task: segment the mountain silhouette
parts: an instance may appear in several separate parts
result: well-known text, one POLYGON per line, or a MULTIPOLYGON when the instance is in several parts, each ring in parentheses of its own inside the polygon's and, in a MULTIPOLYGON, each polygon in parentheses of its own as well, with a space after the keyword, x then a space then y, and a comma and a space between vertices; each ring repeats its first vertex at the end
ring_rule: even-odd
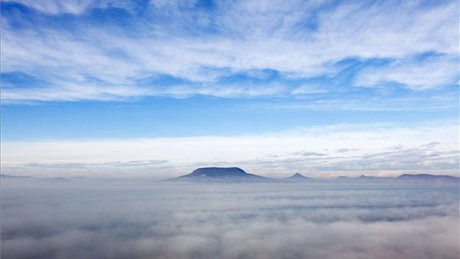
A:
POLYGON ((305 182, 315 180, 309 177, 306 177, 303 175, 299 173, 296 173, 284 179, 290 182, 305 182))
POLYGON ((247 182, 271 182, 276 180, 271 178, 259 176, 254 174, 250 174, 246 172, 240 168, 236 167, 206 167, 202 168, 199 168, 188 174, 175 178, 168 179, 164 181, 173 181, 196 182, 234 182, 238 183, 247 182))
POLYGON ((296 173, 286 178, 271 178, 248 173, 239 167, 204 167, 196 169, 190 173, 179 177, 163 180, 160 182, 192 182, 205 183, 209 182, 226 183, 335 183, 376 183, 389 184, 398 182, 405 183, 419 183, 423 184, 434 183, 458 183, 460 178, 452 176, 444 175, 418 174, 404 174, 397 177, 390 177, 368 176, 362 175, 358 177, 351 177, 341 176, 334 178, 314 178, 306 177, 300 173, 296 173))

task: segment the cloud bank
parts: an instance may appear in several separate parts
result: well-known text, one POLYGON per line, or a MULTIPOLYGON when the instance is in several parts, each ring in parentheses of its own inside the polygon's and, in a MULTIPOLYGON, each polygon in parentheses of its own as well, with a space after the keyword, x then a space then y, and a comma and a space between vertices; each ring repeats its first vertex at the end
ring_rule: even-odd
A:
POLYGON ((398 175, 404 173, 425 173, 458 175, 459 162, 458 155, 458 123, 453 121, 439 121, 434 123, 424 124, 346 124, 293 129, 287 131, 253 135, 188 137, 112 140, 93 140, 5 141, 2 146, 2 168, 5 174, 23 175, 60 176, 105 175, 118 176, 140 175, 161 178, 166 178, 182 175, 202 166, 239 166, 252 173, 275 177, 291 175, 295 171, 318 177, 344 175, 355 176, 363 174, 370 175, 398 175))
POLYGON ((99 182, 93 179, 91 181, 77 180, 62 182, 2 181, 2 258, 176 258, 295 258, 363 258, 390 259, 417 258, 426 259, 439 258, 450 259, 459 258, 459 245, 458 186, 349 186, 283 185, 168 185, 149 182, 109 181, 99 182))

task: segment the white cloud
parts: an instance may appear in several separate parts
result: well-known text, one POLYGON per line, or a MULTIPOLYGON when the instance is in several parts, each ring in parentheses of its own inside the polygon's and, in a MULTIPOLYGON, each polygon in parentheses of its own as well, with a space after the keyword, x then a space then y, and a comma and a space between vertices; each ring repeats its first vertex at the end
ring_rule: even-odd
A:
POLYGON ((63 1, 56 0, 46 1, 22 0, 16 0, 12 1, 6 0, 2 0, 2 2, 13 2, 20 3, 27 6, 35 9, 39 11, 47 13, 56 15, 61 13, 80 14, 86 10, 90 5, 95 2, 92 0, 85 0, 81 1, 75 0, 76 1, 71 0, 63 1))
POLYGON ((192 88, 186 85, 179 85, 168 87, 147 87, 125 86, 111 86, 103 87, 92 85, 71 85, 65 84, 60 87, 50 88, 35 88, 29 89, 27 88, 9 89, 1 96, 6 102, 11 103, 28 101, 32 102, 39 101, 53 101, 57 100, 62 101, 99 100, 99 101, 118 100, 126 100, 138 98, 144 96, 167 96, 177 98, 185 98, 197 94, 210 96, 231 98, 232 97, 250 98, 251 97, 270 96, 284 93, 285 87, 277 84, 263 85, 226 85, 214 86, 207 84, 202 85, 192 88))
POLYGON ((392 174, 400 173, 403 169, 426 172, 455 174, 458 169, 458 122, 435 122, 431 124, 406 125, 376 124, 321 126, 276 133, 234 136, 215 136, 114 140, 34 141, 3 141, 2 146, 2 168, 7 172, 26 174, 80 174, 91 173, 91 164, 108 164, 107 168, 93 166, 95 171, 105 174, 124 173, 124 168, 113 169, 117 163, 128 163, 132 161, 169 161, 168 164, 155 165, 156 170, 152 170, 143 165, 129 173, 150 174, 160 177, 172 174, 182 174, 200 166, 213 165, 226 165, 240 166, 253 173, 269 175, 286 175, 296 171, 306 170, 318 176, 332 175, 344 172, 348 174, 375 174, 379 173, 392 174), (61 168, 54 170, 57 164, 82 163, 87 170, 81 171, 71 168, 66 172, 61 168), (44 170, 43 166, 34 170, 29 163, 38 163, 49 166, 50 170, 44 170), (295 154, 324 154, 324 156, 304 156, 295 154), (433 146, 422 146, 432 142, 440 142, 433 146), (393 150, 394 146, 401 146, 401 150, 393 150), (340 152, 345 148, 354 152, 340 152))
POLYGON ((435 57, 420 61, 407 61, 395 62, 391 65, 380 68, 371 68, 361 71, 358 75, 356 83, 357 85, 366 86, 371 86, 389 82, 403 84, 412 89, 417 90, 421 90, 455 84, 453 83, 459 79, 459 62, 458 57, 435 57))
POLYGON ((295 110, 345 111, 437 111, 458 109, 458 91, 452 93, 425 95, 397 96, 389 98, 388 96, 376 96, 372 97, 366 96, 358 96, 340 95, 335 97, 321 98, 307 98, 309 95, 295 95, 296 100, 273 103, 266 102, 262 102, 252 105, 257 108, 268 109, 295 110))
POLYGON ((82 14, 89 9, 94 8, 106 8, 110 6, 112 7, 127 8, 130 6, 125 2, 117 0, 57 0, 35 1, 37 0, 2 0, 2 2, 12 2, 19 3, 26 6, 47 14, 54 15, 67 14, 78 15, 82 14))
MULTIPOLYGON (((413 88, 428 88, 447 83, 452 74, 451 58, 423 65, 416 65, 403 61, 416 54, 430 51, 458 56, 458 2, 454 1, 441 5, 422 6, 413 2, 398 3, 378 2, 370 5, 362 4, 341 4, 335 7, 327 7, 320 1, 316 2, 292 1, 275 4, 271 2, 248 1, 217 4, 214 11, 207 13, 207 18, 216 28, 216 33, 207 33, 206 25, 189 28, 197 18, 197 11, 192 8, 180 8, 175 4, 162 4, 156 0, 146 11, 163 18, 155 21, 147 19, 134 28, 136 37, 121 28, 111 25, 78 24, 71 30, 62 30, 55 27, 15 29, 9 27, 8 18, 4 17, 2 40, 2 72, 18 71, 38 77, 48 82, 48 87, 42 91, 56 91, 61 93, 49 98, 39 98, 39 91, 26 92, 12 88, 4 88, 5 100, 13 96, 15 102, 38 99, 55 100, 68 100, 66 92, 73 92, 63 82, 81 87, 82 93, 96 81, 101 89, 97 94, 89 93, 70 100, 93 99, 111 99, 111 91, 103 90, 123 86, 136 88, 136 80, 159 74, 167 74, 196 82, 220 87, 215 79, 235 72, 273 69, 288 77, 306 77, 336 73, 333 63, 348 58, 389 58, 397 60, 397 69, 408 73, 390 71, 389 79, 403 82, 413 88), (446 68, 449 72, 440 69, 428 76, 423 72, 439 64, 446 68)), ((195 85, 187 85, 179 93, 214 95, 214 91, 205 90, 195 85)), ((242 93, 223 95, 229 97, 245 95, 254 96, 253 88, 238 89, 242 93)), ((139 96, 163 94, 161 91, 135 90, 139 96)), ((120 93, 118 97, 130 97, 134 94, 129 91, 120 93)), ((75 7, 75 13, 82 12, 85 7, 75 7)), ((367 78, 372 83, 380 78, 367 78)), ((43 9, 55 10, 43 4, 43 9)), ((280 91, 273 91, 271 95, 279 95, 280 91)), ((39 2, 29 2, 32 7, 39 2)), ((290 93, 289 88, 282 93, 290 93)))
POLYGON ((324 86, 316 85, 304 84, 292 90, 291 93, 293 95, 302 95, 315 94, 319 94, 328 92, 328 89, 324 86))

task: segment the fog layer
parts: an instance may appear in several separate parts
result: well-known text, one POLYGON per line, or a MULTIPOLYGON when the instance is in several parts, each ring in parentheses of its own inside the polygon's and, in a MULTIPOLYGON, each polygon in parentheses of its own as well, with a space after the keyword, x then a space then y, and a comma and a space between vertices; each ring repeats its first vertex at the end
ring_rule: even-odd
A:
POLYGON ((387 258, 391 259, 406 258, 459 258, 459 191, 457 185, 444 185, 430 186, 425 185, 307 184, 178 184, 129 181, 90 181, 86 180, 50 181, 2 179, 2 258, 66 258, 239 258, 243 259, 272 258, 387 258))

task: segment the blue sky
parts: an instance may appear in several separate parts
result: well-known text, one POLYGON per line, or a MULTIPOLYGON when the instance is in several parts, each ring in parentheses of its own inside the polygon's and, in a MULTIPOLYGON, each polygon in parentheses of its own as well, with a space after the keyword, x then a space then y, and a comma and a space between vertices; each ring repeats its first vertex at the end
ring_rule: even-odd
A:
POLYGON ((27 166, 40 164, 41 172, 55 173, 52 168, 78 164, 84 166, 87 174, 117 171, 112 167, 103 166, 136 161, 168 161, 168 166, 134 168, 137 173, 189 170, 197 165, 245 164, 256 172, 265 172, 268 161, 274 169, 267 174, 288 174, 295 169, 325 176, 321 168, 338 168, 335 173, 395 174, 407 170, 430 170, 434 173, 454 173, 458 166, 459 69, 459 1, 281 1, 60 1, 4 0, 2 4, 2 132, 4 169, 13 174, 41 173, 27 166), (400 166, 382 164, 380 169, 374 165, 337 166, 345 160, 352 164, 357 159, 396 148, 411 150, 416 149, 427 157, 429 152, 438 154, 437 160, 422 168, 418 159, 400 166), (265 146, 258 139, 264 135, 267 143, 274 138, 311 138, 316 132, 323 132, 322 138, 334 139, 339 136, 347 136, 339 146, 327 146, 326 142, 281 149, 282 141, 265 146), (206 148, 216 144, 217 137, 233 142, 248 138, 259 146, 257 150, 240 158, 223 147, 208 157, 206 148), (111 150, 99 149, 103 143, 129 143, 129 148, 142 140, 156 142, 145 148, 151 153, 141 155, 136 148, 124 150, 124 156, 111 156, 111 150), (183 147, 196 138, 207 139, 193 151, 199 154, 191 160, 183 147), (322 161, 294 158, 300 152, 315 152, 326 154, 322 161), (163 140, 181 143, 167 156, 163 155, 163 140), (93 154, 99 159, 88 159, 80 145, 102 152, 93 154), (425 137, 411 140, 402 136, 410 130, 425 137), (46 156, 36 155, 45 147, 51 148, 55 143, 55 150, 46 156), (348 154, 332 151, 341 149, 355 150, 348 154), (376 143, 372 140, 386 138, 388 142, 376 143), (402 134, 400 138, 388 135, 395 132, 402 134), (367 133, 355 137, 355 131, 367 133), (428 143, 438 143, 425 150, 428 143), (56 153, 68 154, 57 158, 56 153))

